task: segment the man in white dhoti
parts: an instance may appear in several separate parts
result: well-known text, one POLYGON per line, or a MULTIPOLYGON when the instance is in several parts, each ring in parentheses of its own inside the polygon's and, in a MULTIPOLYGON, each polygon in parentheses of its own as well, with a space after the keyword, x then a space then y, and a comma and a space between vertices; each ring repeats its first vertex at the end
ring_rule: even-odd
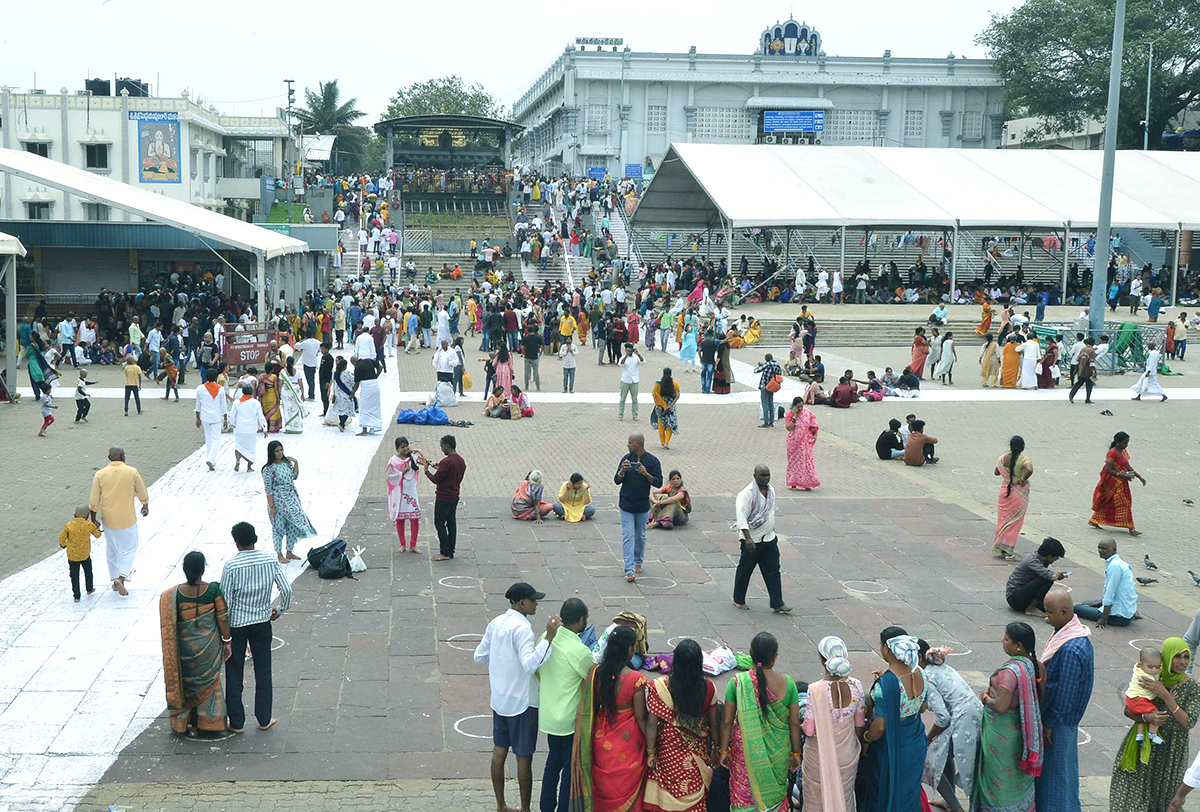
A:
POLYGON ((111 447, 108 454, 109 465, 96 472, 93 479, 89 503, 90 519, 95 523, 98 512, 106 541, 106 558, 113 590, 124 596, 128 594, 124 584, 131 576, 138 543, 137 516, 134 500, 135 496, 142 504, 141 515, 147 517, 149 510, 148 491, 138 470, 125 464, 125 451, 119 447, 111 447))
POLYGON ((440 345, 444 340, 448 344, 452 339, 450 328, 448 311, 443 307, 437 311, 437 345, 440 345))
POLYGON ((1157 368, 1159 361, 1160 353, 1155 344, 1151 343, 1147 345, 1148 351, 1143 374, 1131 388, 1135 395, 1132 400, 1140 400, 1143 394, 1155 395, 1160 396, 1163 402, 1168 398, 1157 378, 1157 368))
POLYGON ((1041 354, 1041 348, 1039 340, 1031 332, 1026 339, 1017 349, 1021 356, 1020 367, 1020 375, 1018 383, 1019 388, 1026 389, 1037 389, 1036 366, 1041 354))
POLYGON ((216 382, 207 382, 196 387, 195 402, 196 426, 204 431, 206 447, 206 459, 209 470, 214 471, 222 429, 228 425, 228 402, 222 388, 216 382))
POLYGON ((240 464, 243 459, 247 462, 247 471, 253 471, 256 454, 257 434, 261 432, 263 436, 267 436, 268 425, 259 403, 254 396, 255 388, 254 383, 245 383, 242 388, 242 396, 233 406, 229 414, 229 423, 234 428, 235 458, 235 472, 240 470, 240 464))
POLYGON ((359 425, 361 429, 359 436, 365 436, 374 431, 382 431, 381 398, 378 377, 381 367, 373 357, 357 360, 354 369, 354 386, 352 395, 357 396, 359 409, 359 425))

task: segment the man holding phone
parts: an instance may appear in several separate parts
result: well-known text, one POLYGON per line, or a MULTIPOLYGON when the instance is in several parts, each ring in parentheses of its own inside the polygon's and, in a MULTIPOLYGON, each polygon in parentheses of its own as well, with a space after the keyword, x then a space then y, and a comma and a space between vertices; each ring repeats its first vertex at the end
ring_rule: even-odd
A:
POLYGON ((626 580, 634 583, 637 574, 641 573, 645 546, 645 531, 650 509, 650 488, 663 486, 662 466, 657 458, 645 451, 643 434, 634 434, 629 436, 627 443, 628 453, 623 456, 613 482, 620 486, 619 507, 622 531, 622 547, 626 580))

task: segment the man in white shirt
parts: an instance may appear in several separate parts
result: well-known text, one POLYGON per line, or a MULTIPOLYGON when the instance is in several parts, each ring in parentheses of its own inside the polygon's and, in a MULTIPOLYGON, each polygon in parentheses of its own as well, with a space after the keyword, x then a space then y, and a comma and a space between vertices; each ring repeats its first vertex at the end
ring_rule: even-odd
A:
POLYGON ((632 393, 632 419, 635 424, 638 420, 638 386, 640 379, 640 365, 646 362, 633 343, 625 343, 624 348, 625 354, 618 363, 621 367, 620 397, 618 411, 619 420, 623 420, 624 416, 626 397, 632 393))
POLYGON ((152 379, 156 378, 159 370, 160 351, 163 337, 158 325, 156 322, 152 328, 146 336, 146 340, 147 350, 151 360, 150 368, 147 375, 152 379))
POLYGON ((196 428, 203 428, 206 445, 206 459, 209 470, 214 471, 221 434, 228 422, 228 404, 223 387, 214 382, 207 382, 196 387, 195 398, 196 428))
POLYGON ((441 339, 439 350, 435 350, 432 361, 432 365, 436 372, 437 381, 453 382, 455 368, 459 365, 458 353, 451 347, 448 339, 441 339))
POLYGON ((74 350, 74 346, 76 339, 76 325, 72 316, 69 313, 57 326, 62 356, 68 358, 72 366, 76 365, 74 350))
POLYGON ((319 363, 320 343, 315 337, 310 337, 298 342, 295 346, 299 352, 307 386, 307 400, 315 400, 316 384, 316 374, 319 363))
POLYGON ((493 752, 491 764, 491 776, 498 810, 507 810, 504 791, 506 760, 510 747, 517 759, 520 810, 530 810, 532 789, 532 757, 536 744, 538 725, 538 689, 533 674, 549 658, 551 644, 561 624, 559 616, 551 615, 547 621, 545 639, 535 644, 530 618, 536 613, 538 602, 546 596, 527 583, 517 582, 505 593, 511 608, 490 622, 473 656, 476 663, 487 665, 491 690, 490 705, 493 711, 493 752))
POLYGON ((778 541, 775 531, 775 492, 770 483, 771 474, 768 466, 760 464, 754 468, 754 481, 739 493, 736 500, 736 524, 741 537, 741 553, 735 576, 733 598, 734 605, 740 609, 748 609, 745 600, 750 580, 756 567, 760 570, 769 594, 772 611, 781 614, 791 613, 792 609, 783 602, 781 585, 778 541))
POLYGON ((577 356, 578 350, 573 341, 573 336, 566 336, 564 341, 561 345, 558 354, 562 363, 563 381, 563 393, 573 393, 577 364, 577 356))
POLYGON ((376 356, 374 341, 368 330, 362 328, 354 341, 354 349, 355 355, 359 360, 370 359, 374 359, 376 356))

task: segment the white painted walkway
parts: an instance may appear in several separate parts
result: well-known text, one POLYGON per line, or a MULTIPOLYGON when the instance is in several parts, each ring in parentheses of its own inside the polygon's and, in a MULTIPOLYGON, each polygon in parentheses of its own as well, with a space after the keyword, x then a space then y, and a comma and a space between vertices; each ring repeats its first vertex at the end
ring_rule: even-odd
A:
MULTIPOLYGON (((141 544, 128 598, 113 593, 108 582, 103 538, 92 545, 97 594, 73 603, 64 551, 0 582, 0 790, 0 809, 70 809, 105 772, 124 746, 133 741, 165 708, 158 602, 161 591, 184 580, 179 566, 185 553, 196 548, 206 553, 209 580, 219 579, 222 563, 236 552, 229 531, 236 521, 251 521, 258 530, 260 548, 271 550, 271 531, 259 473, 233 473, 233 436, 223 435, 220 464, 216 473, 206 471, 203 447, 165 473, 150 487, 151 513, 139 522, 141 544)), ((319 536, 297 547, 298 553, 337 536, 356 500, 367 469, 383 435, 360 437, 321 425, 319 400, 300 435, 272 434, 302 466, 297 488, 319 536)), ((400 398, 395 374, 381 376, 383 419, 388 420, 400 398)), ((304 562, 295 562, 286 569, 291 579, 300 574, 304 562)), ((260 438, 259 462, 265 458, 267 440, 260 438)), ((137 466, 136 450, 129 449, 129 464, 137 466)))

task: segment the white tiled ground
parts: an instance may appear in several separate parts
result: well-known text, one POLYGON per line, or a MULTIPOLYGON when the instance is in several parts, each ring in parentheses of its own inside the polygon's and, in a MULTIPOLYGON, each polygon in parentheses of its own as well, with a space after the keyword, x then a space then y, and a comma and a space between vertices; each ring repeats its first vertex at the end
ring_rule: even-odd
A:
MULTIPOLYGON (((64 551, 0 582, 0 809, 70 809, 107 770, 119 752, 165 710, 158 600, 161 591, 183 580, 180 565, 184 553, 198 548, 207 555, 209 578, 218 578, 222 564, 235 552, 228 529, 238 521, 250 521, 257 527, 260 547, 271 550, 271 532, 259 473, 233 473, 233 435, 223 435, 218 472, 207 472, 202 448, 169 470, 150 487, 151 514, 139 521, 140 546, 129 596, 122 598, 109 588, 103 538, 92 545, 97 592, 76 605, 71 598, 64 551)), ((381 436, 360 437, 321 425, 319 409, 307 415, 303 435, 271 435, 284 443, 286 453, 301 461, 298 491, 318 534, 309 544, 321 544, 337 535, 354 503, 381 436)), ((394 374, 381 377, 383 419, 392 414, 401 394, 394 374)), ((287 573, 294 579, 304 566, 294 561, 287 573)), ((100 390, 93 397, 117 397, 117 390, 100 390)), ((266 439, 260 439, 259 459, 265 458, 266 439)))

